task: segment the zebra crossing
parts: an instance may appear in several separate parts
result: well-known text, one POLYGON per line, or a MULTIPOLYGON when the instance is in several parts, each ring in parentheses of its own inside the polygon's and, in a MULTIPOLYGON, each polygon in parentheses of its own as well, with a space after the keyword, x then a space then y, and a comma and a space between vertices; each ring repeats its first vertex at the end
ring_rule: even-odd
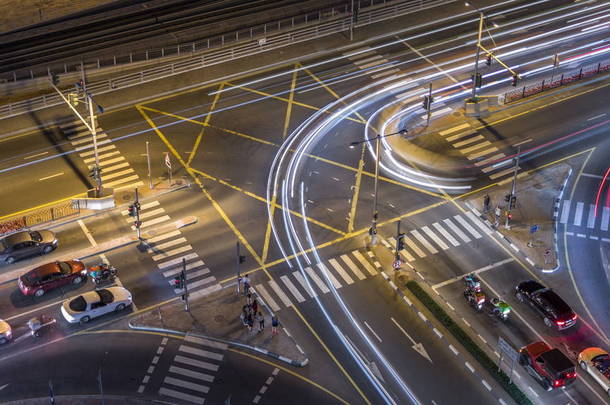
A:
MULTIPOLYGON (((127 188, 135 188, 143 185, 143 183, 133 169, 100 126, 96 127, 96 134, 99 163, 101 169, 102 179, 104 187, 119 190, 127 188)), ((93 137, 85 125, 79 121, 69 123, 61 124, 60 129, 77 152, 87 166, 94 165, 95 161, 93 146, 93 137)))
POLYGON ((498 163, 498 161, 507 156, 496 147, 482 135, 477 132, 469 123, 463 123, 445 130, 440 131, 437 133, 470 161, 474 161, 474 165, 492 180, 497 181, 509 177, 513 174, 515 169, 510 160, 498 163))
POLYGON ((604 206, 599 206, 596 213, 596 208, 595 204, 579 201, 573 201, 565 199, 561 203, 559 222, 563 224, 590 229, 598 229, 604 232, 608 232, 610 220, 610 207, 604 206))
MULTIPOLYGON (((253 289, 270 307, 274 311, 278 311, 284 308, 330 292, 326 279, 337 289, 377 275, 376 267, 369 260, 366 253, 359 250, 352 251, 314 264, 305 268, 309 284, 301 272, 297 270, 288 275, 281 275, 277 281, 273 280, 256 284, 253 289)), ((471 242, 493 232, 490 228, 483 223, 473 212, 469 211, 463 214, 442 219, 432 224, 413 229, 405 233, 405 248, 399 253, 406 262, 413 262, 471 242)), ((396 245, 395 237, 385 239, 380 239, 385 246, 393 250, 396 245)))
POLYGON ((378 79, 387 78, 400 72, 400 69, 396 67, 394 63, 384 58, 373 49, 367 46, 353 50, 353 51, 343 54, 361 70, 368 72, 373 79, 378 79))
MULTIPOLYGON (((172 287, 174 278, 182 269, 182 259, 186 260, 186 276, 190 298, 195 299, 215 291, 221 288, 215 277, 210 274, 210 270, 184 237, 181 231, 172 226, 171 218, 161 206, 159 201, 155 200, 140 205, 141 230, 145 231, 156 225, 155 236, 145 239, 149 247, 147 252, 172 287)), ((120 212, 130 225, 135 222, 135 218, 131 217, 126 209, 120 212)), ((182 294, 183 290, 179 289, 174 289, 175 294, 182 294)), ((135 230, 135 224, 130 227, 135 230)))
POLYGON ((204 404, 205 396, 208 392, 223 359, 228 346, 223 343, 217 342, 187 334, 184 339, 184 343, 178 347, 178 352, 174 357, 164 378, 158 392, 160 396, 195 404, 204 404))

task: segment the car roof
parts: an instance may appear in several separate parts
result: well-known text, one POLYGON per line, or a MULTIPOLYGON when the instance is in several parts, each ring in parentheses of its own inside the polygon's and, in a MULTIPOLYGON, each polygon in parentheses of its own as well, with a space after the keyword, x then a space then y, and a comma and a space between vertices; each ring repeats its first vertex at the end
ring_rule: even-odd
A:
POLYGON ((13 234, 7 236, 4 240, 7 245, 13 246, 16 244, 27 241, 31 241, 32 239, 30 234, 26 231, 22 231, 22 232, 13 233, 13 234))
POLYGON ((573 312, 570 306, 558 295, 553 291, 549 289, 545 289, 537 294, 541 297, 551 305, 552 305, 555 310, 562 314, 571 313, 573 312))
POLYGON ((32 274, 36 274, 38 278, 57 272, 58 266, 58 262, 52 262, 40 266, 34 269, 29 273, 32 274))
POLYGON ((540 355, 540 357, 544 359, 547 368, 557 373, 560 373, 567 370, 574 368, 574 365, 569 358, 558 349, 554 348, 540 355))
POLYGON ((528 345, 524 348, 534 357, 536 357, 542 353, 549 350, 550 348, 545 342, 539 341, 540 342, 535 342, 528 345))

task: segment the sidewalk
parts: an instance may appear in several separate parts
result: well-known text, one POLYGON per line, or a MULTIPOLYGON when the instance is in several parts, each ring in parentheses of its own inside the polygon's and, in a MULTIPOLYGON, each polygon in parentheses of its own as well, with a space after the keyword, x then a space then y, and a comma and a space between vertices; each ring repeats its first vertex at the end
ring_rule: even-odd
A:
POLYGON ((243 294, 236 294, 236 284, 231 284, 202 298, 189 303, 189 312, 184 311, 184 302, 180 300, 157 308, 132 319, 129 323, 131 329, 162 332, 184 336, 191 335, 221 342, 237 348, 246 349, 269 356, 295 366, 302 367, 308 364, 308 359, 303 351, 280 322, 279 333, 273 337, 271 333, 271 311, 258 296, 259 310, 265 318, 265 327, 263 332, 258 333, 259 326, 256 320, 250 332, 239 317, 247 300, 243 294))
MULTIPOLYGON (((99 395, 83 395, 65 396, 57 395, 54 397, 56 405, 98 405, 102 403, 102 397, 99 395)), ((131 404, 135 405, 155 403, 163 404, 167 404, 170 402, 157 401, 153 401, 115 395, 104 395, 103 399, 105 404, 110 405, 131 404)), ((4 405, 47 405, 51 404, 49 396, 40 398, 23 399, 1 403, 4 405)))
POLYGON ((522 254, 529 264, 544 272, 552 272, 558 269, 560 265, 557 256, 556 231, 556 220, 558 205, 565 186, 572 172, 571 166, 566 163, 561 163, 536 171, 520 173, 517 177, 516 188, 516 207, 511 211, 512 217, 507 230, 505 221, 508 204, 505 200, 505 196, 511 192, 512 178, 505 179, 496 187, 490 188, 471 195, 464 200, 469 207, 477 210, 488 225, 496 230, 510 245, 512 249, 522 254), (489 211, 485 212, 484 205, 485 195, 489 195, 490 199, 489 211), (500 209, 501 215, 496 226, 496 206, 500 209))

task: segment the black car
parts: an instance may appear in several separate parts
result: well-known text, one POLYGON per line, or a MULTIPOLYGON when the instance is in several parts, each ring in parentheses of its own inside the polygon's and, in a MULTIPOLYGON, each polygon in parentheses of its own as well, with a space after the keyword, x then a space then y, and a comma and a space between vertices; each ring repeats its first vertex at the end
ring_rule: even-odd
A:
POLYGON ((543 317, 545 324, 549 327, 555 327, 559 330, 563 330, 575 325, 577 316, 571 308, 552 290, 533 280, 524 281, 517 285, 515 294, 517 299, 522 302, 527 303, 543 317))
POLYGON ((49 253, 58 247, 58 242, 54 232, 47 230, 41 230, 39 231, 24 231, 11 234, 0 240, 0 262, 11 263, 21 259, 37 255, 49 253))

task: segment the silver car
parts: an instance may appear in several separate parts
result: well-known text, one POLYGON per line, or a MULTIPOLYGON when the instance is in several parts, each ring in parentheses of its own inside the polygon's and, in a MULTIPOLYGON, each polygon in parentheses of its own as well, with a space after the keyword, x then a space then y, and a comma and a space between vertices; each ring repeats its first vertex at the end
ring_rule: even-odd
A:
POLYGON ((132 295, 128 290, 122 287, 114 286, 85 293, 75 298, 69 299, 62 304, 61 311, 64 318, 70 323, 85 323, 94 318, 113 312, 120 312, 132 304, 132 295))
POLYGON ((58 241, 54 233, 48 230, 42 230, 38 231, 22 231, 11 234, 0 240, 0 262, 11 264, 21 259, 38 255, 47 254, 56 249, 58 245, 58 241))

